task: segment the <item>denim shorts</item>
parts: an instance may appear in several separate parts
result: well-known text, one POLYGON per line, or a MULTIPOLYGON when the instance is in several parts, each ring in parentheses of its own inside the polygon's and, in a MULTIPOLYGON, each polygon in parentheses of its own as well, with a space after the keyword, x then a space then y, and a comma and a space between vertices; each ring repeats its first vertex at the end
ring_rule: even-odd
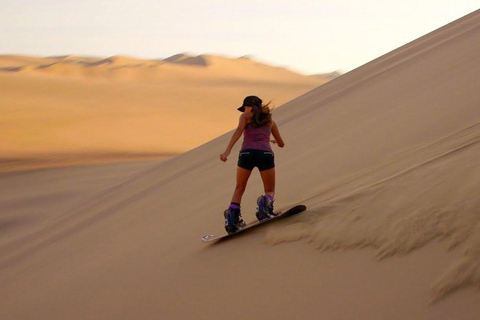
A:
POLYGON ((274 168, 275 167, 274 158, 274 153, 270 151, 256 150, 242 150, 239 154, 238 162, 238 166, 251 171, 253 168, 258 167, 259 171, 262 171, 274 168))

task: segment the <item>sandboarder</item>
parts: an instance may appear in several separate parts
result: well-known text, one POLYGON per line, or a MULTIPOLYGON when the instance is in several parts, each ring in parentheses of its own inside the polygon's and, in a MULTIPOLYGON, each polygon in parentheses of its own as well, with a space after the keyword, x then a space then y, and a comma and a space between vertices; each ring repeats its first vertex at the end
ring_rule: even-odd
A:
POLYGON ((241 216, 241 200, 246 188, 247 183, 252 171, 256 166, 259 170, 264 186, 264 195, 259 196, 257 200, 257 207, 256 216, 259 221, 267 219, 274 216, 273 207, 275 188, 275 171, 274 154, 270 143, 276 144, 283 149, 284 143, 281 137, 276 123, 272 120, 272 116, 269 104, 263 105, 261 99, 256 96, 247 96, 244 100, 242 106, 236 109, 243 113, 239 119, 238 127, 233 134, 229 143, 224 153, 220 155, 220 160, 225 162, 235 144, 243 134, 244 138, 237 164, 236 184, 229 208, 224 212, 225 222, 225 228, 228 233, 233 233, 246 226, 241 216), (272 134, 275 140, 269 139, 272 134))

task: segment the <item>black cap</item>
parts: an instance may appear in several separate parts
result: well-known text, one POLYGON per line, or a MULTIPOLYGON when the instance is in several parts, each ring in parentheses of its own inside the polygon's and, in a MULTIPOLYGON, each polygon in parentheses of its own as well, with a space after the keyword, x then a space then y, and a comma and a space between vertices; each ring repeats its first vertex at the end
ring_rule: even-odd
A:
POLYGON ((247 96, 244 100, 242 106, 237 109, 239 111, 243 112, 245 107, 248 106, 256 106, 261 107, 262 105, 262 101, 259 97, 255 96, 247 96))

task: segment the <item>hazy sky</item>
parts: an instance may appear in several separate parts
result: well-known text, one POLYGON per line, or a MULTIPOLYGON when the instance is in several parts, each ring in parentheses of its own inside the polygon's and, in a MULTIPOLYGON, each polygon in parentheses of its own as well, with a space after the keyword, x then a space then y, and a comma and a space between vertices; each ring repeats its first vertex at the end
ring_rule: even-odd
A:
POLYGON ((308 74, 338 70, 348 71, 452 21, 480 8, 479 0, 303 0, 268 1, 264 0, 137 0, 0 0, 0 54, 27 54, 44 56, 69 54, 99 56, 103 57, 120 54, 143 58, 165 58, 178 53, 202 54, 207 53, 235 57, 249 55, 257 60, 308 74))

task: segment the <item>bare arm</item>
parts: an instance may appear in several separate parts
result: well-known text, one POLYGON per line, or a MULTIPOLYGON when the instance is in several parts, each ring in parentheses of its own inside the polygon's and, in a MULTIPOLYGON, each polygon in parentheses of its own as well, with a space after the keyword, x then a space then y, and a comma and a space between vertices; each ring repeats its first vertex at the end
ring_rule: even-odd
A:
POLYGON ((272 127, 272 134, 275 139, 275 140, 272 141, 273 143, 278 145, 281 148, 283 148, 285 144, 281 136, 278 128, 275 122, 273 122, 272 127))
POLYGON ((247 124, 247 118, 245 114, 241 114, 237 128, 233 134, 227 147, 224 153, 220 155, 220 160, 224 162, 226 162, 229 155, 233 147, 242 135, 245 128, 247 124))

